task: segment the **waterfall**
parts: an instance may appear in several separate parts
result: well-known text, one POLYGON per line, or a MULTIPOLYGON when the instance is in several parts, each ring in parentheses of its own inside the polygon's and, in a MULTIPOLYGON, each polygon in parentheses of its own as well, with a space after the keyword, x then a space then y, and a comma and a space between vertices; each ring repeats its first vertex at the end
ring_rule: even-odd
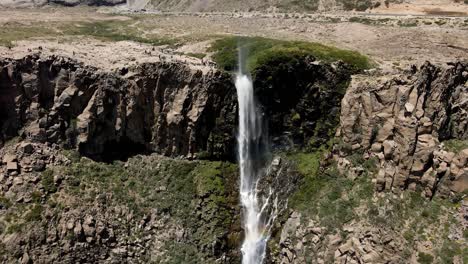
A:
POLYGON ((243 224, 245 235, 241 250, 243 264, 261 264, 265 256, 266 245, 269 238, 270 228, 276 214, 276 201, 271 201, 272 193, 271 188, 266 198, 261 195, 259 189, 263 190, 266 188, 259 188, 260 181, 266 170, 267 158, 265 138, 267 138, 262 127, 262 119, 255 102, 252 80, 240 70, 236 78, 235 86, 237 91, 239 110, 238 154, 240 173, 240 199, 243 211, 243 224))

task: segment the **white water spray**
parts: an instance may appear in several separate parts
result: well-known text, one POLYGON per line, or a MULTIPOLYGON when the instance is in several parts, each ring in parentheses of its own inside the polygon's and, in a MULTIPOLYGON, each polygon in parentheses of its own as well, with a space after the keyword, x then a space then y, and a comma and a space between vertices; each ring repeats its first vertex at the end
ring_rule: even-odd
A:
POLYGON ((265 153, 262 144, 263 136, 261 116, 257 112, 253 89, 253 84, 250 78, 240 70, 235 83, 238 98, 239 112, 238 153, 240 172, 240 198, 243 209, 243 221, 245 237, 241 250, 243 264, 262 264, 265 256, 266 245, 269 238, 270 228, 276 214, 276 200, 273 204, 273 213, 270 207, 270 203, 272 191, 270 190, 267 198, 263 199, 259 195, 258 185, 262 176, 265 174, 264 161, 265 153))

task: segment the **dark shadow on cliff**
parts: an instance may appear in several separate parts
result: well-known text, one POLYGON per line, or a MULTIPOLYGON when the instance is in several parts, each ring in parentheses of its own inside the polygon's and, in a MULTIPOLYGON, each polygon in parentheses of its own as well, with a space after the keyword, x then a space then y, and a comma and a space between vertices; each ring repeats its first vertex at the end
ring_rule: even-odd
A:
MULTIPOLYGON (((103 151, 98 155, 87 155, 91 158, 96 161, 100 161, 108 163, 111 163, 116 160, 125 161, 134 156, 140 154, 151 154, 147 147, 143 144, 134 142, 127 137, 123 137, 118 140, 113 140, 105 142, 103 147, 103 151)), ((80 152, 80 155, 84 156, 87 154, 80 152)))

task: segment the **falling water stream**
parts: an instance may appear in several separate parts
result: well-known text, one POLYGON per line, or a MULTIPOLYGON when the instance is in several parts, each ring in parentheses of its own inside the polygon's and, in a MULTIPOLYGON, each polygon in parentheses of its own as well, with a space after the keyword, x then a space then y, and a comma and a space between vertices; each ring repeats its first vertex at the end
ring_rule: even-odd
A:
POLYGON ((255 102, 252 79, 240 70, 237 76, 235 84, 237 92, 239 109, 238 155, 240 171, 240 198, 243 211, 243 224, 245 235, 241 250, 243 264, 262 264, 265 257, 266 245, 269 238, 269 230, 272 222, 276 216, 275 201, 270 201, 272 190, 266 195, 261 195, 259 189, 260 180, 266 171, 266 163, 265 132, 262 127, 262 119, 255 102))

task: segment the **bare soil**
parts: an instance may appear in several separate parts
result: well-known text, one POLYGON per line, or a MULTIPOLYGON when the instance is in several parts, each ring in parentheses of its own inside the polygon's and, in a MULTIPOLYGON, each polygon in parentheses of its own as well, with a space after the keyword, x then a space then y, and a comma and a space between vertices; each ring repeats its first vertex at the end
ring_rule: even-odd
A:
MULTIPOLYGON (((311 14, 245 13, 219 13, 121 14, 112 13, 112 9, 79 8, 0 9, 0 25, 16 23, 22 25, 37 25, 45 22, 49 25, 68 25, 72 27, 78 22, 111 21, 124 21, 137 18, 129 27, 151 35, 156 35, 176 39, 177 45, 156 46, 128 41, 106 41, 90 36, 72 36, 62 35, 34 38, 26 38, 15 41, 13 47, 0 47, 0 57, 10 57, 19 58, 29 53, 38 52, 38 46, 43 47, 41 52, 70 56, 86 63, 110 70, 147 61, 172 60, 184 61, 207 71, 211 67, 206 65, 206 61, 189 56, 189 53, 206 53, 211 41, 224 35, 237 35, 258 36, 289 40, 301 40, 318 42, 356 51, 369 56, 379 67, 386 71, 404 68, 411 64, 419 64, 427 60, 437 63, 444 63, 456 60, 466 60, 468 56, 468 17, 451 17, 435 15, 404 16, 375 13, 371 14, 341 13, 311 14)), ((392 12, 398 9, 395 5, 392 12)))

